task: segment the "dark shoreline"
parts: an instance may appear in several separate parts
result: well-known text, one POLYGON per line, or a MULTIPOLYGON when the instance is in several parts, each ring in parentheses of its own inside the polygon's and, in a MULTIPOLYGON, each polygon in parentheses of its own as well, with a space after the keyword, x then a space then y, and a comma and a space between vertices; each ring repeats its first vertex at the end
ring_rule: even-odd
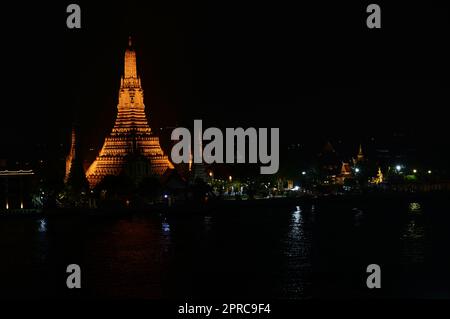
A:
POLYGON ((419 201, 428 206, 432 207, 434 202, 438 202, 441 208, 443 202, 448 204, 450 214, 450 192, 431 192, 427 193, 375 193, 343 195, 284 197, 244 200, 232 200, 218 199, 206 204, 197 204, 190 202, 178 202, 171 207, 161 204, 145 207, 134 208, 112 207, 97 208, 93 209, 87 208, 50 208, 32 212, 22 212, 18 210, 11 212, 4 211, 0 214, 0 218, 9 218, 39 216, 123 216, 147 214, 182 215, 190 215, 195 214, 206 215, 210 214, 221 213, 226 210, 228 214, 245 213, 246 208, 256 208, 260 207, 273 208, 283 208, 292 207, 292 209, 299 205, 318 205, 329 208, 333 206, 341 208, 374 210, 378 207, 383 207, 387 202, 391 205, 402 207, 411 203, 419 201))

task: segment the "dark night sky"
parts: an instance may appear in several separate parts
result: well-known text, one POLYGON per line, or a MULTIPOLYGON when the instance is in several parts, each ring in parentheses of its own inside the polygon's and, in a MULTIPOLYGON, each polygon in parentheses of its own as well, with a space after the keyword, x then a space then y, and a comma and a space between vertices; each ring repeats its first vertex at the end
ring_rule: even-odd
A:
POLYGON ((97 148, 113 124, 120 78, 123 66, 123 55, 129 33, 134 37, 138 56, 138 67, 143 82, 146 105, 152 127, 190 124, 194 118, 202 118, 207 125, 234 127, 243 126, 280 127, 283 142, 320 143, 325 139, 345 138, 357 143, 373 136, 389 136, 394 132, 401 131, 409 134, 418 146, 448 153, 449 146, 446 110, 449 105, 448 41, 449 7, 431 3, 379 3, 382 8, 382 30, 368 30, 365 25, 367 3, 299 5, 295 6, 277 2, 247 5, 218 2, 214 5, 147 1, 137 2, 128 1, 121 4, 80 2, 82 10, 82 30, 68 30, 65 25, 67 3, 53 4, 7 5, 2 23, 3 63, 2 107, 0 144, 3 156, 38 142, 53 144, 67 142, 71 124, 75 119, 80 123, 85 142, 97 148))

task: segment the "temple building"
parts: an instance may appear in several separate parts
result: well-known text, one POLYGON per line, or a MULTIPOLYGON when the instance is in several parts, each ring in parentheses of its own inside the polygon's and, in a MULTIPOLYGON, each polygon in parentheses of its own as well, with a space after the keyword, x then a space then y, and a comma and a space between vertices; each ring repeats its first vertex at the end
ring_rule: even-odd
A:
POLYGON ((174 167, 162 150, 160 146, 159 138, 153 134, 147 120, 145 112, 144 97, 140 77, 138 76, 136 62, 136 54, 130 36, 128 46, 125 52, 124 74, 121 80, 119 93, 118 110, 115 124, 110 135, 106 138, 102 148, 96 160, 91 164, 86 173, 89 184, 91 188, 96 186, 106 175, 116 175, 125 174, 129 176, 136 182, 147 176, 155 175, 160 176, 165 173, 167 169, 172 169, 174 167))
POLYGON ((30 169, 25 170, 19 169, 21 170, 0 170, 0 212, 5 211, 31 209, 37 207, 33 201, 33 196, 38 180, 34 171, 30 169))
POLYGON ((355 166, 357 164, 365 161, 365 157, 363 153, 362 146, 362 144, 359 145, 358 153, 355 160, 354 158, 353 160, 355 166))
POLYGON ((65 185, 76 191, 84 190, 88 188, 88 184, 83 166, 83 161, 80 155, 80 144, 77 138, 77 126, 74 124, 72 128, 71 139, 71 145, 70 150, 66 158, 66 165, 64 181, 65 185))
POLYGON ((76 134, 75 125, 72 129, 71 136, 71 146, 68 154, 66 158, 65 174, 64 181, 66 183, 68 182, 71 172, 73 168, 74 161, 76 157, 76 144, 77 146, 76 139, 76 134))
POLYGON ((384 176, 382 172, 380 167, 379 167, 377 172, 377 176, 373 178, 372 177, 371 183, 376 184, 380 184, 384 182, 384 176))
POLYGON ((340 173, 336 176, 336 183, 339 184, 343 185, 344 184, 346 179, 350 179, 353 178, 353 175, 350 163, 346 162, 342 162, 340 173))
MULTIPOLYGON (((194 163, 193 161, 194 155, 192 149, 190 154, 189 169, 189 184, 195 184, 200 180, 204 182, 208 182, 208 177, 204 163, 194 163)), ((199 135, 193 138, 197 139, 197 143, 202 146, 202 135, 200 132, 199 135)))

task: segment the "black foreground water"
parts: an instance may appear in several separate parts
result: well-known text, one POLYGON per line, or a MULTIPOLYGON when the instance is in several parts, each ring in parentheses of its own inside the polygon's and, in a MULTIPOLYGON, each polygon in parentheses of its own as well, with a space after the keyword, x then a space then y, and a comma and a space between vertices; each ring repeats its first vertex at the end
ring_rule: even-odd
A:
POLYGON ((318 298, 450 298, 450 203, 448 197, 418 198, 411 197, 389 200, 346 199, 309 201, 283 200, 226 203, 206 213, 194 214, 188 211, 175 214, 164 213, 84 214, 37 216, 1 216, 0 221, 1 277, 0 296, 12 298, 109 298, 200 298, 205 299, 234 298, 293 299, 318 298), (74 291, 66 288, 66 266, 73 263, 82 266, 82 289, 74 291), (382 272, 382 289, 372 291, 366 287, 366 266, 373 263, 380 264, 382 272))

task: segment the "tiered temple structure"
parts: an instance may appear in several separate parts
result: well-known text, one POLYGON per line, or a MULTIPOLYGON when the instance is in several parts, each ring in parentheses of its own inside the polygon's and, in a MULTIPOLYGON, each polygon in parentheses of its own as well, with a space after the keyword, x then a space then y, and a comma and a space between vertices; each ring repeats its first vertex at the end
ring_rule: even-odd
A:
POLYGON ((66 186, 66 190, 70 192, 79 193, 88 189, 88 182, 86 178, 84 169, 83 165, 83 161, 80 150, 80 144, 78 140, 77 135, 78 128, 75 123, 72 128, 71 141, 71 145, 69 153, 66 159, 66 170, 64 180, 66 186))
POLYGON ((165 156, 160 146, 159 138, 153 134, 146 118, 143 91, 140 78, 137 73, 136 60, 136 53, 132 46, 131 38, 130 36, 128 47, 125 52, 124 74, 122 78, 119 92, 118 111, 115 124, 110 135, 106 138, 103 146, 98 156, 88 169, 86 174, 90 187, 94 187, 107 175, 119 175, 124 172, 129 175, 136 181, 146 176, 164 174, 166 170, 174 168, 167 156, 165 156))

